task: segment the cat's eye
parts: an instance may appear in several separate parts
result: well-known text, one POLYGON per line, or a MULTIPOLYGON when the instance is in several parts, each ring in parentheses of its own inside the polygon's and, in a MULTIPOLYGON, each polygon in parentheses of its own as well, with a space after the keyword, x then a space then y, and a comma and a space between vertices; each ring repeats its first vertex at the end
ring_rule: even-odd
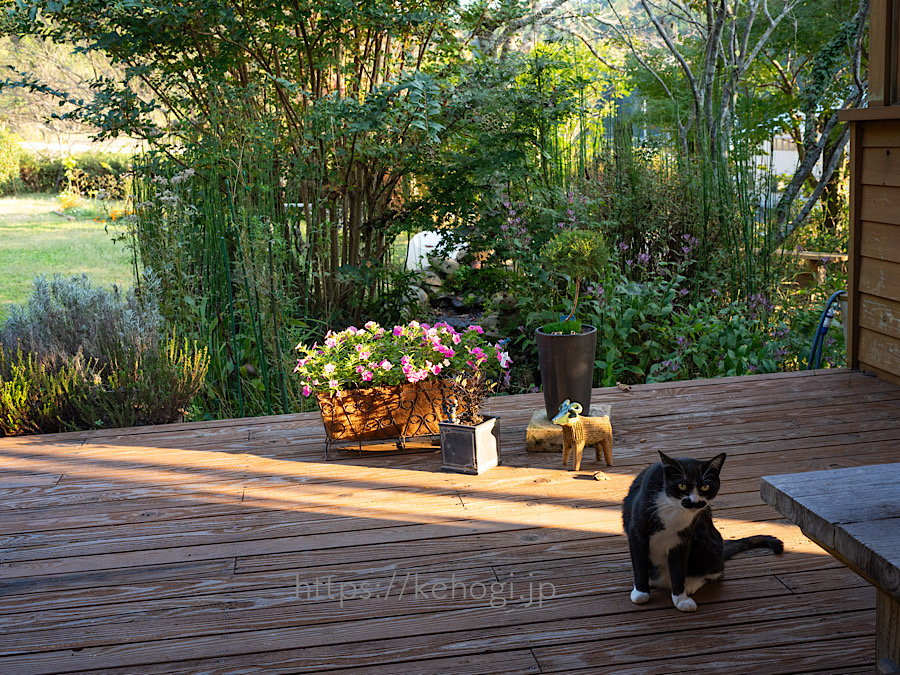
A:
POLYGON ((686 483, 682 483, 678 484, 678 490, 686 491, 688 487, 686 483))
POLYGON ((709 484, 705 484, 700 487, 700 489, 703 493, 704 492, 708 491, 710 489, 710 485, 709 484))

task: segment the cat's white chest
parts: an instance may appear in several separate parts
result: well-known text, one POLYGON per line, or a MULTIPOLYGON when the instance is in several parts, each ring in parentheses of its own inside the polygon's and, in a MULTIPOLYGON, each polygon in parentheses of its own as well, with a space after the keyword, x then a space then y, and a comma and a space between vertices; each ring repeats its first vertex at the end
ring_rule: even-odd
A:
POLYGON ((668 554, 670 550, 680 544, 682 540, 678 533, 689 527, 698 511, 687 509, 681 506, 680 501, 662 493, 656 500, 656 512, 664 528, 650 535, 649 548, 650 560, 657 569, 659 575, 654 581, 654 585, 665 586, 670 586, 668 560, 668 554))

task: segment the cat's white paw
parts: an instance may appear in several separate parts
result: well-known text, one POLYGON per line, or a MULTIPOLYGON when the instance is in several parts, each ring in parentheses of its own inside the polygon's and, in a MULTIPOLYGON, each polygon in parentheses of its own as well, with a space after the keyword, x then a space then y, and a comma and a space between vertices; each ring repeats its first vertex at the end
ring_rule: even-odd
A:
POLYGON ((673 594, 672 597, 673 603, 679 611, 688 612, 696 611, 698 604, 685 593, 677 596, 673 594))
POLYGON ((650 597, 650 594, 645 592, 640 591, 634 587, 629 597, 634 604, 643 604, 649 601, 650 597))

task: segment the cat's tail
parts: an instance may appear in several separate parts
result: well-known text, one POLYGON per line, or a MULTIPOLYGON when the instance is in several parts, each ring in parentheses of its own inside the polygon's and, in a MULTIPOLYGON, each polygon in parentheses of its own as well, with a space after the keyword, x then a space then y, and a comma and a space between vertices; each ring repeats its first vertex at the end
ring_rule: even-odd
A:
POLYGON ((784 549, 782 541, 774 536, 764 535, 757 535, 739 539, 727 540, 724 543, 724 559, 727 560, 739 553, 754 548, 768 548, 777 554, 782 553, 784 549))

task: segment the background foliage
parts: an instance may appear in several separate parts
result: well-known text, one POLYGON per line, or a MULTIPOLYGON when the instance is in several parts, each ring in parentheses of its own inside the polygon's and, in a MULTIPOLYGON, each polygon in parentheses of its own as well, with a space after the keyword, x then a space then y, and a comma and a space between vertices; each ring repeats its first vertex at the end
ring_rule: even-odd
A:
MULTIPOLYGON (((196 341, 209 351, 209 377, 197 404, 197 415, 232 416, 292 411, 304 406, 291 371, 293 345, 371 318, 390 326, 411 312, 413 276, 399 265, 397 239, 423 229, 441 229, 448 245, 465 244, 471 263, 447 280, 448 288, 487 300, 518 354, 517 388, 537 385, 532 328, 571 311, 565 284, 535 254, 561 229, 599 230, 616 253, 606 272, 587 280, 582 319, 602 326, 596 384, 734 374, 801 367, 820 297, 842 282, 832 274, 813 292, 800 292, 792 280, 794 246, 842 245, 839 178, 816 181, 800 170, 816 155, 840 167, 844 128, 831 124, 835 111, 861 96, 859 31, 866 3, 828 0, 829 29, 804 30, 819 20, 815 3, 791 0, 771 4, 768 23, 743 0, 719 3, 705 16, 698 4, 578 5, 559 0, 531 6, 516 2, 275 2, 253 5, 207 0, 135 0, 126 6, 91 0, 18 4, 3 24, 14 40, 33 46, 71 44, 84 57, 100 59, 97 72, 65 82, 22 62, 13 65, 2 91, 59 103, 55 121, 92 126, 103 139, 125 134, 144 139, 151 149, 134 162, 131 185, 117 177, 115 188, 96 185, 102 172, 85 160, 56 171, 54 185, 85 193, 122 188, 131 194, 123 240, 132 247, 139 294, 143 268, 160 280, 160 311, 176 340, 196 341), (775 209, 771 191, 780 178, 759 167, 760 146, 776 132, 788 132, 801 146, 799 173, 782 178, 794 195, 775 209), (747 41, 734 53, 708 47, 723 36, 701 30, 723 10, 723 24, 747 41), (811 205, 824 193, 826 208, 806 214, 791 204, 800 192, 811 205)), ((55 165, 29 167, 28 159, 19 166, 22 186, 49 185, 55 165)))

